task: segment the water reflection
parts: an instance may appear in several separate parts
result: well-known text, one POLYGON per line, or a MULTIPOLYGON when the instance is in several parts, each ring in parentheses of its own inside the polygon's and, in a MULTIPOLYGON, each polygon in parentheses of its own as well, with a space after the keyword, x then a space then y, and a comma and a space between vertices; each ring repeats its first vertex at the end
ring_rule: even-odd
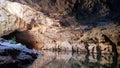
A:
POLYGON ((44 51, 43 54, 44 52, 44 56, 40 57, 37 58, 34 63, 30 66, 28 67, 31 68, 120 68, 120 61, 119 63, 120 59, 120 56, 114 56, 106 54, 98 55, 99 54, 95 54, 79 53, 63 52, 56 52, 44 51))

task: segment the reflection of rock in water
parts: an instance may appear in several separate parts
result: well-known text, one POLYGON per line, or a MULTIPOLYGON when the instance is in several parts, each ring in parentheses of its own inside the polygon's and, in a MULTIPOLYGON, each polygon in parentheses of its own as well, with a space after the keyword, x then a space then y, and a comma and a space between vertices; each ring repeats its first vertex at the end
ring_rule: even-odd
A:
POLYGON ((73 53, 73 54, 70 52, 44 52, 44 56, 43 57, 39 57, 29 68, 119 68, 120 63, 118 59, 120 56, 116 57, 118 56, 114 56, 106 54, 99 55, 97 54, 89 54, 83 53, 85 54, 81 53, 77 54, 79 53, 73 53))

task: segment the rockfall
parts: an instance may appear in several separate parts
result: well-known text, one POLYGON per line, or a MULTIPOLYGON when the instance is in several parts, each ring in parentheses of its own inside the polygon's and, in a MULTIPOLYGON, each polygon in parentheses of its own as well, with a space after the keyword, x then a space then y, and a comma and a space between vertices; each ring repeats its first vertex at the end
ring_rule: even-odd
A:
POLYGON ((5 2, 5 5, 0 8, 0 36, 11 35, 15 36, 17 40, 17 42, 22 42, 20 43, 26 44, 27 47, 32 48, 46 50, 62 51, 60 50, 78 52, 80 51, 82 52, 95 53, 103 53, 116 54, 120 53, 120 23, 119 25, 120 13, 119 15, 120 7, 118 6, 116 9, 116 5, 119 5, 119 0, 10 0, 5 2))

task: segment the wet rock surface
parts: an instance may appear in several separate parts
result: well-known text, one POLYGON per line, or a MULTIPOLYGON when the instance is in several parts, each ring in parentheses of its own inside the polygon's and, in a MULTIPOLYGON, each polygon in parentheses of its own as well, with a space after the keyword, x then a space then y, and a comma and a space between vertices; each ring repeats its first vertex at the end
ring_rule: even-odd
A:
POLYGON ((36 51, 31 50, 20 44, 16 44, 8 43, 7 40, 0 38, 0 68, 7 68, 11 67, 16 68, 25 68, 31 64, 32 64, 32 63, 38 56, 42 56, 42 54, 40 53, 34 52, 36 51))

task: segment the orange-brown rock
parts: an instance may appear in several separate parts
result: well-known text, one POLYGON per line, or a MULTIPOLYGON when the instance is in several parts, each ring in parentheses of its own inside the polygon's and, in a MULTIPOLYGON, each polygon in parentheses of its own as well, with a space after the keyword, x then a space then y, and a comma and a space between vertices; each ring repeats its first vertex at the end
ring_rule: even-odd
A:
MULTIPOLYGON (((19 19, 16 20, 17 25, 18 23, 22 25, 20 25, 16 28, 14 29, 19 29, 15 34, 17 41, 26 44, 29 48, 42 49, 60 51, 60 50, 69 51, 85 51, 97 53, 112 53, 117 54, 119 49, 120 35, 120 26, 118 23, 120 22, 115 23, 114 21, 105 19, 99 20, 102 18, 95 17, 97 18, 93 17, 86 19, 84 20, 86 21, 81 20, 80 22, 76 20, 77 19, 73 16, 65 16, 65 19, 67 19, 67 22, 66 20, 62 19, 58 19, 49 17, 43 13, 32 8, 27 5, 19 4, 21 3, 7 1, 7 5, 5 6, 5 10, 6 10, 11 14, 15 16, 19 19), (60 21, 63 20, 64 20, 64 23, 60 21), (69 27, 67 27, 64 26, 69 25, 69 27), (22 28, 18 27, 21 26, 22 26, 22 28)), ((23 2, 21 1, 25 2, 23 0, 20 1, 23 2)), ((31 0, 30 2, 32 2, 31 0)), ((56 14, 57 16, 57 13, 56 14)))

